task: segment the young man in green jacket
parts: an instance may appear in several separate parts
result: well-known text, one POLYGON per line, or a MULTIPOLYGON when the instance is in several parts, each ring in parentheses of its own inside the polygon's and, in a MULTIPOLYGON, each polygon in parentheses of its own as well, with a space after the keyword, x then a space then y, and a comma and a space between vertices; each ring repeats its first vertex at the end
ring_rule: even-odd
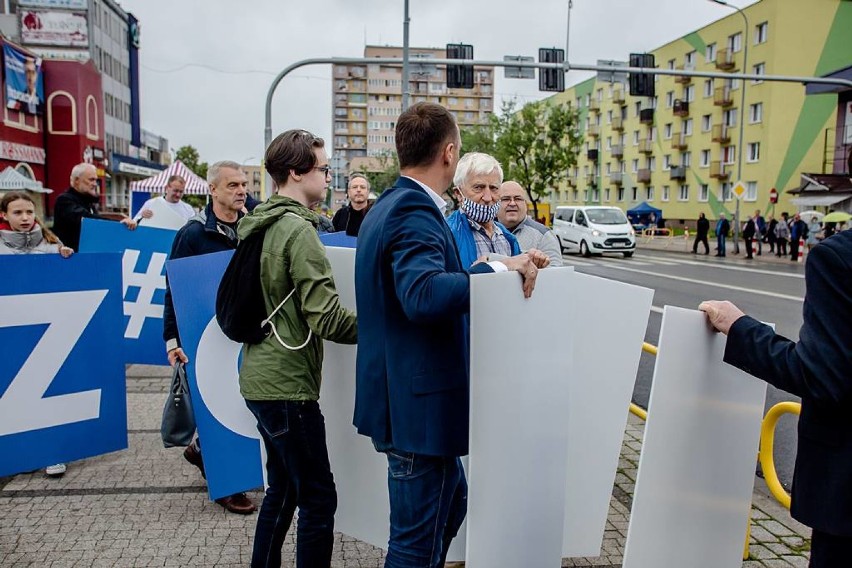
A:
POLYGON ((261 259, 261 279, 267 313, 273 315, 270 321, 275 330, 260 344, 244 345, 240 370, 240 389, 249 409, 254 415, 267 452, 267 489, 258 518, 251 566, 276 567, 281 566, 281 548, 295 510, 299 508, 297 535, 297 567, 330 567, 337 496, 327 452, 324 421, 318 404, 323 354, 322 339, 353 345, 357 340, 356 315, 341 305, 333 280, 331 268, 316 231, 317 217, 308 207, 324 198, 330 175, 323 140, 304 130, 290 130, 278 136, 266 150, 265 164, 277 188, 276 194, 239 222, 238 233, 241 240, 256 232, 265 231, 261 259))

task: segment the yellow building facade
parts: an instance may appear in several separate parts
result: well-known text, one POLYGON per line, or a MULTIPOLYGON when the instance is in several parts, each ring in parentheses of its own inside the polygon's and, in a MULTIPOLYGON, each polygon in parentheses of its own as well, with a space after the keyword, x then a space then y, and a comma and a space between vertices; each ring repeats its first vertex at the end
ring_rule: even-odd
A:
MULTIPOLYGON (((764 81, 655 76, 656 97, 630 97, 627 83, 609 83, 590 78, 553 97, 577 108, 585 140, 576 168, 569 169, 566 182, 552 193, 552 205, 601 204, 629 209, 645 201, 662 211, 670 226, 689 225, 702 211, 713 220, 722 212, 732 215, 735 209, 734 187, 739 179, 745 188, 740 203, 741 219, 759 209, 766 214, 796 211, 786 191, 798 187, 802 172, 830 172, 835 141, 836 95, 806 96, 802 84, 764 81), (777 190, 778 204, 770 203, 770 191, 777 190)), ((652 51, 658 68, 796 76, 821 76, 852 63, 852 2, 845 0, 764 0, 743 9, 749 24, 736 12, 652 51)))

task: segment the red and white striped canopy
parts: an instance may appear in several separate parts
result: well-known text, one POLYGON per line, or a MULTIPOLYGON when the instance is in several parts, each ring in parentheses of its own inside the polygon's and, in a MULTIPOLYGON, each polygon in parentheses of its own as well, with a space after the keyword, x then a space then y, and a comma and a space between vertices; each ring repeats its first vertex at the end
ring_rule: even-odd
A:
POLYGON ((185 194, 202 195, 207 195, 209 191, 208 183, 194 173, 180 161, 176 159, 168 168, 156 175, 142 180, 130 182, 130 187, 131 191, 158 193, 164 193, 168 179, 173 175, 179 175, 186 181, 185 194))

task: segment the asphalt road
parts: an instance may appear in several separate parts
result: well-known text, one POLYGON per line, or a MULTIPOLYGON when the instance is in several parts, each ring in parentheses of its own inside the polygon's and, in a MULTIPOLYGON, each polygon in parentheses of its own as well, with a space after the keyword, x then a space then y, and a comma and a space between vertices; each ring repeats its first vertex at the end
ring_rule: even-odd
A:
MULTIPOLYGON (((795 341, 802 322, 802 301, 805 291, 804 264, 752 261, 730 256, 724 259, 707 256, 639 249, 633 258, 625 259, 620 255, 586 258, 575 255, 565 255, 566 262, 581 272, 650 288, 655 291, 652 310, 646 332, 645 341, 654 345, 658 344, 662 306, 669 305, 694 309, 705 299, 729 300, 757 319, 775 324, 777 332, 795 341)), ((788 490, 791 484, 796 442, 796 418, 786 414, 778 424, 775 441, 775 462, 779 477, 788 490)), ((653 373, 654 357, 643 353, 636 379, 632 401, 647 409, 653 373)), ((781 401, 799 401, 797 397, 769 386, 767 393, 766 409, 781 401)))

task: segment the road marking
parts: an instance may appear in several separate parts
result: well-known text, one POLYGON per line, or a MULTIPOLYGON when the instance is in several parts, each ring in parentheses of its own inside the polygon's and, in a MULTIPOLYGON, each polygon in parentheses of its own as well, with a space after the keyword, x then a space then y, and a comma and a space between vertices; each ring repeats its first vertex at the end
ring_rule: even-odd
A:
MULTIPOLYGON (((671 261, 680 264, 700 266, 710 266, 721 269, 777 276, 789 277, 799 279, 804 279, 804 275, 796 273, 787 273, 768 270, 745 267, 720 264, 716 264, 711 262, 706 262, 686 260, 679 260, 671 261)), ((653 255, 643 255, 643 258, 651 258, 656 259, 660 258, 653 255)))
POLYGON ((649 276, 715 287, 739 291, 782 299, 803 302, 803 298, 789 295, 726 284, 706 281, 678 276, 659 273, 625 267, 613 264, 605 266, 597 265, 605 268, 609 268, 641 274, 649 276))

